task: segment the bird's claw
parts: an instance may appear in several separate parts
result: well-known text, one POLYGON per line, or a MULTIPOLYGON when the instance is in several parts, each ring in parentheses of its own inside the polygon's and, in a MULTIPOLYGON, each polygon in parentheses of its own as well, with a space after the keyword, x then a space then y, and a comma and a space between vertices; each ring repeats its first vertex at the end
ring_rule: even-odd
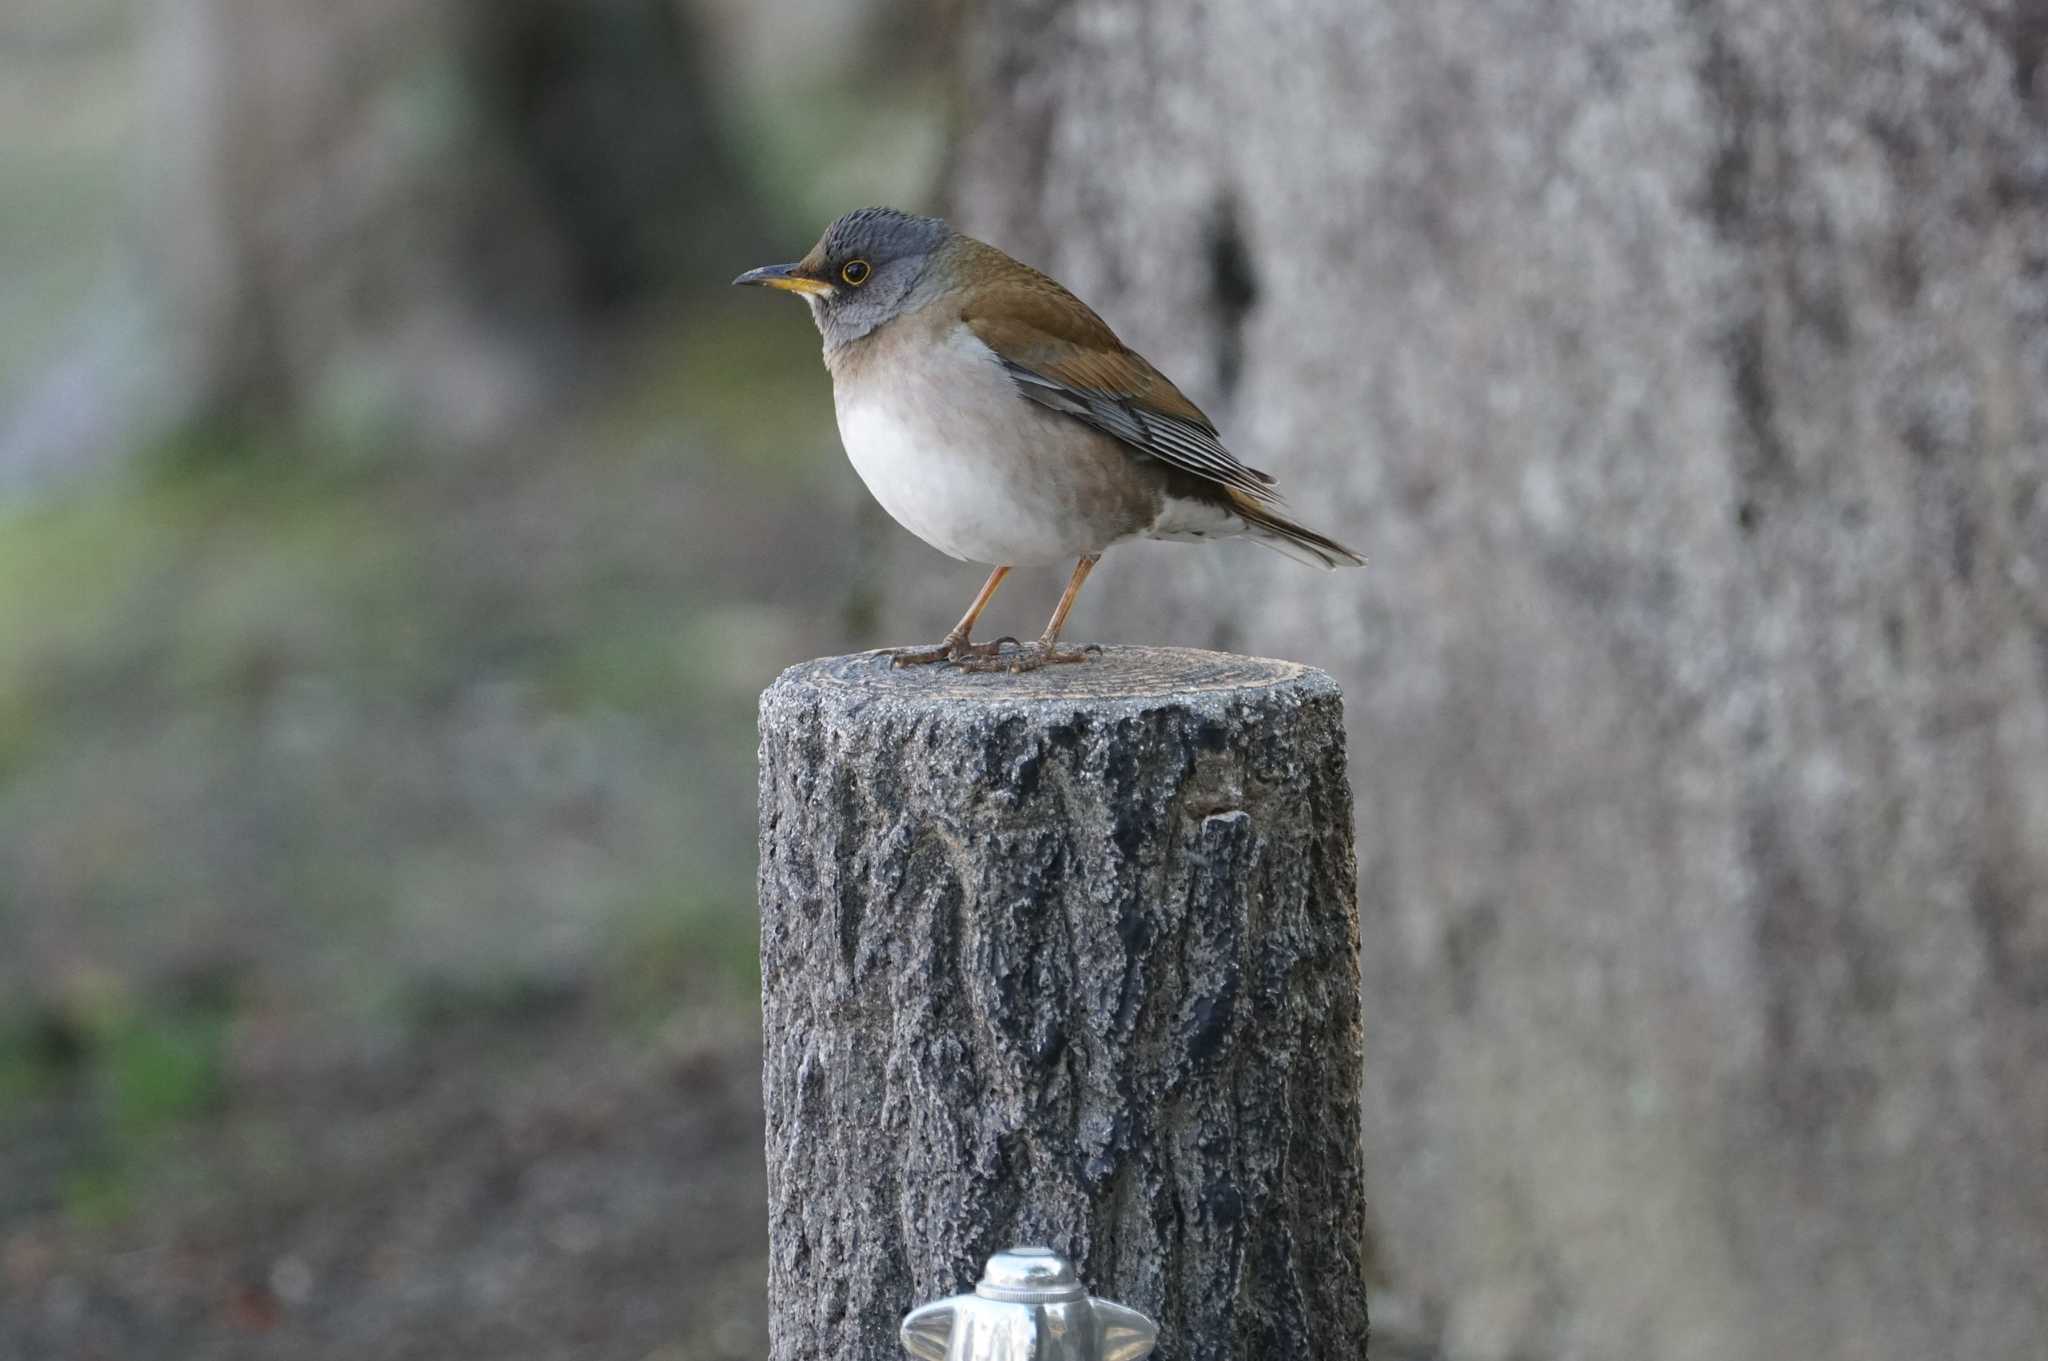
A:
POLYGON ((1013 636, 1006 635, 993 641, 979 644, 971 643, 964 637, 949 637, 936 647, 928 649, 904 649, 889 653, 892 664, 896 666, 908 666, 947 662, 964 665, 973 660, 1000 657, 1004 643, 1021 647, 1019 640, 1013 636))
POLYGON ((963 671, 979 673, 1008 672, 1013 674, 1037 670, 1047 665, 1080 663, 1088 661, 1090 652, 1101 652, 1100 645, 1064 650, 1040 640, 1027 644, 1020 644, 1015 654, 965 660, 958 664, 963 671))

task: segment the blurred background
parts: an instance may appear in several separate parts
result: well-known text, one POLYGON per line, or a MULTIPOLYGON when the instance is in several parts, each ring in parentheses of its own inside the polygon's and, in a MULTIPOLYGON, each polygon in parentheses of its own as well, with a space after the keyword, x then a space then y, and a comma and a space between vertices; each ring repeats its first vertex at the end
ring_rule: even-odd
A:
POLYGON ((955 112, 951 6, 643 0, 10 0, 0 8, 0 1332, 0 1357, 754 1357, 766 1350, 753 845, 753 699, 780 666, 871 637, 856 481, 838 450, 816 335, 802 309, 726 288, 744 266, 797 256, 848 201, 934 202, 955 112))
MULTIPOLYGON (((800 307, 724 285, 741 268, 796 257, 837 212, 874 202, 944 212, 1080 291, 1371 567, 1326 578, 1245 546, 1120 548, 1080 601, 1070 635, 1280 653, 1330 668, 1348 691, 1359 823, 1375 1355, 1394 1359, 2039 1357, 2048 1312, 2048 9, 2031 0, 1844 5, 1108 0, 9 0, 0 10, 0 1357, 751 1357, 765 1350, 753 847, 753 696, 785 663, 939 635, 982 576, 917 545, 871 507, 838 449, 815 333, 800 307)), ((992 608, 994 633, 1038 629, 1061 574, 1025 573, 992 608)))

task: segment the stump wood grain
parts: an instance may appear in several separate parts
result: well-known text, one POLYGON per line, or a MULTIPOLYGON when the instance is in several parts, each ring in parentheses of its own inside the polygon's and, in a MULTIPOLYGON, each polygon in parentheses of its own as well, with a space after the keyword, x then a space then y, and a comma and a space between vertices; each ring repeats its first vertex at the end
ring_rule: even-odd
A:
POLYGON ((986 1255, 1016 1243, 1045 1243, 1071 1258, 1092 1290, 1157 1317, 1164 1358, 1362 1357, 1365 1337, 1356 886, 1340 692, 1325 674, 1297 664, 1178 649, 1115 647, 1092 661, 1016 676, 893 666, 879 653, 820 660, 786 671, 761 699, 760 879, 771 1244, 771 1357, 896 1361, 896 1322, 912 1305, 971 1289, 986 1255))

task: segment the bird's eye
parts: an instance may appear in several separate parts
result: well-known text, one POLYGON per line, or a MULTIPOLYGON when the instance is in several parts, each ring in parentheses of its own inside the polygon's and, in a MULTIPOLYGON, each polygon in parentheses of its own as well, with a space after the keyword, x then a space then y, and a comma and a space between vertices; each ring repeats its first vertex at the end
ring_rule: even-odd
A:
POLYGON ((840 275, 844 282, 851 286, 857 287, 865 283, 872 273, 871 267, 867 261, 860 259, 854 259, 846 262, 841 268, 840 275))

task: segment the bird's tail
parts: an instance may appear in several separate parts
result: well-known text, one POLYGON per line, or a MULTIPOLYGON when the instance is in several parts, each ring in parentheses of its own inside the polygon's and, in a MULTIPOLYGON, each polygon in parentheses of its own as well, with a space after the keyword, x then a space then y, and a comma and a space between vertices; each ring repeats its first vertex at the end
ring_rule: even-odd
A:
POLYGON ((1332 539, 1289 520, 1264 505, 1233 491, 1231 497, 1235 510, 1246 526, 1245 535, 1258 543, 1304 564, 1328 570, 1343 566, 1364 566, 1366 561, 1361 555, 1332 539))

